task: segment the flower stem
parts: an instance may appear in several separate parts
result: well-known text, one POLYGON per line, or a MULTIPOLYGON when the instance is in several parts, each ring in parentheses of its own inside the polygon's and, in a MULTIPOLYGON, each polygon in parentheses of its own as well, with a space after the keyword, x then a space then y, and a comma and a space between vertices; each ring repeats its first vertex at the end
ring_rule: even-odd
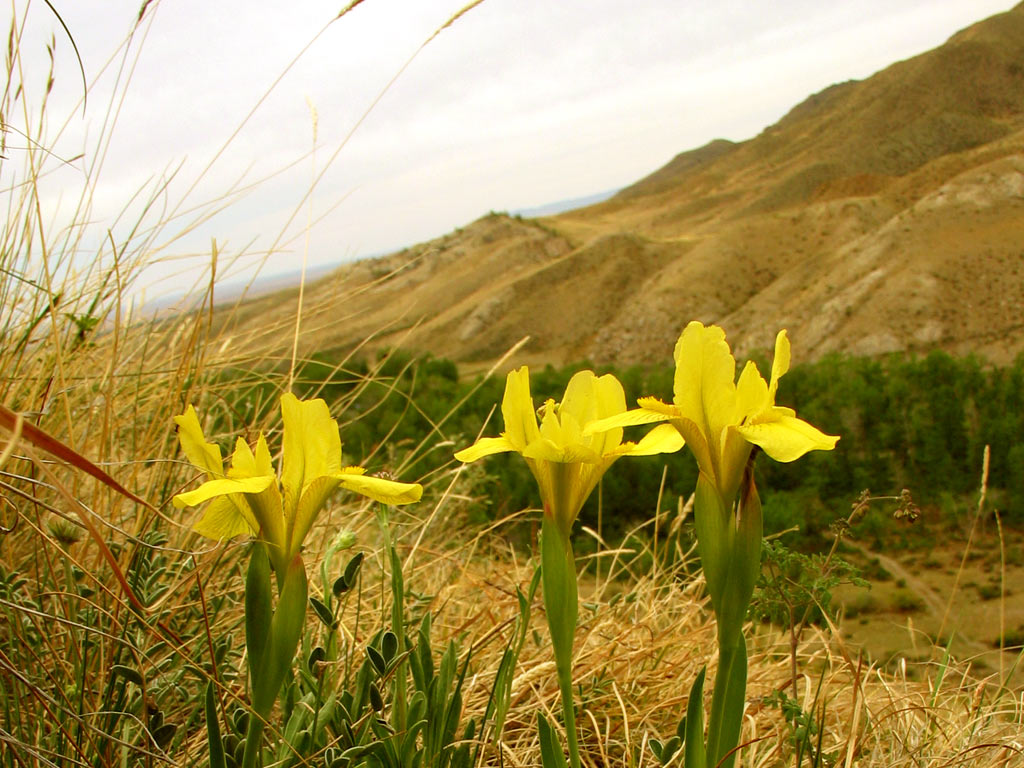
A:
POLYGON ((708 765, 732 768, 736 755, 735 749, 739 741, 745 697, 747 670, 747 653, 744 637, 740 634, 731 642, 724 642, 720 639, 719 664, 716 676, 708 725, 707 744, 708 765))
POLYGON ((576 730, 572 682, 572 659, 573 643, 578 614, 578 597, 575 564, 571 544, 567 537, 563 536, 553 518, 546 514, 542 526, 541 536, 542 590, 559 682, 570 763, 572 768, 580 768, 579 748, 576 730))

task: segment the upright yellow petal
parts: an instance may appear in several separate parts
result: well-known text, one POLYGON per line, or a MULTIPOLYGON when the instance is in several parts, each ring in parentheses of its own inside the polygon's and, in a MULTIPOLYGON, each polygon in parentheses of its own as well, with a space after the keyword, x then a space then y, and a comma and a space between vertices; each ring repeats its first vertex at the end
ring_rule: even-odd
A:
POLYGON ((742 371, 736 389, 736 400, 734 416, 732 420, 732 424, 741 424, 772 405, 773 401, 769 394, 769 386, 764 380, 753 361, 748 361, 742 371))
POLYGON ((769 394, 770 404, 774 404, 780 378, 789 370, 790 364, 790 345, 786 330, 782 329, 777 335, 771 373, 771 380, 769 388, 769 394))
POLYGON ((539 430, 536 414, 530 391, 529 372, 527 366, 523 366, 507 374, 506 386, 502 404, 502 412, 505 425, 504 435, 515 450, 521 452, 526 445, 538 438, 539 430))
POLYGON ((559 415, 571 415, 577 423, 584 424, 594 420, 597 412, 597 405, 595 389, 596 377, 592 371, 584 370, 574 374, 568 383, 562 400, 558 407, 559 415))
POLYGON ((540 428, 538 438, 523 448, 521 452, 525 457, 554 462, 596 461, 600 458, 583 440, 581 426, 574 415, 567 411, 556 411, 553 401, 548 401, 540 428))
POLYGON ((194 407, 190 404, 183 415, 174 417, 174 421, 178 427, 178 437, 183 451, 190 462, 199 469, 205 472, 209 478, 224 476, 222 459, 220 449, 217 445, 206 441, 196 413, 194 407))
MULTIPOLYGON (((674 401, 682 419, 690 421, 699 429, 708 445, 712 466, 701 468, 712 476, 718 475, 717 464, 721 449, 722 432, 734 416, 736 394, 735 375, 735 362, 722 329, 716 326, 705 327, 695 320, 686 326, 677 343, 675 351, 676 369, 674 385, 674 401)), ((684 432, 687 441, 693 448, 695 441, 684 432)))
POLYGON ((255 472, 259 475, 272 475, 276 474, 267 442, 263 433, 261 432, 258 437, 254 460, 255 458, 255 472))
POLYGON ((255 456, 243 438, 239 437, 236 441, 235 451, 232 455, 231 465, 227 473, 228 477, 237 478, 254 477, 264 475, 272 475, 274 471, 264 472, 257 472, 255 456))
POLYGON ((291 516, 305 488, 317 478, 336 473, 341 470, 341 443, 337 422, 331 417, 327 404, 321 398, 302 402, 292 394, 288 393, 281 396, 281 405, 284 435, 281 480, 284 491, 286 516, 291 516))
MULTIPOLYGON (((594 398, 596 405, 596 411, 592 421, 584 424, 584 436, 588 435, 586 428, 591 423, 626 412, 626 402, 623 387, 616 377, 609 374, 597 378, 594 382, 594 398)), ((607 454, 621 444, 623 437, 622 427, 613 427, 594 434, 590 444, 591 448, 599 455, 607 454)))

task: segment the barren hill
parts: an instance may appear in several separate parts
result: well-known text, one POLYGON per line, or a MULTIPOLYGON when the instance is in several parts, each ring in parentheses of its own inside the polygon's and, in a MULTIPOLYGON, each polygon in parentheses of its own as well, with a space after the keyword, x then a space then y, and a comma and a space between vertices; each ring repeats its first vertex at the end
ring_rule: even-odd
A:
MULTIPOLYGON (((740 353, 769 347, 777 328, 788 327, 801 360, 835 351, 874 355, 899 350, 976 351, 1001 362, 1024 350, 1024 3, 961 31, 937 49, 893 65, 865 80, 837 84, 811 96, 753 139, 739 143, 720 140, 680 155, 657 171, 599 205, 536 220, 492 214, 440 238, 382 258, 347 265, 307 288, 306 348, 350 347, 373 335, 373 344, 399 344, 468 362, 494 359, 527 333, 532 339, 519 357, 529 360, 638 362, 667 359, 681 327, 692 318, 723 324, 740 353)), ((254 313, 294 313, 294 304, 275 295, 243 306, 239 320, 254 313)))

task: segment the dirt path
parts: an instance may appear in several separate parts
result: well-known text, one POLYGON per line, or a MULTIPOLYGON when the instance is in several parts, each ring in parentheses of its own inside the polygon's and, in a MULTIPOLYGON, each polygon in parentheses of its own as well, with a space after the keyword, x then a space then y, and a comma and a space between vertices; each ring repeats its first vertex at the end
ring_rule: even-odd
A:
MULTIPOLYGON (((897 560, 885 554, 872 551, 852 541, 846 541, 848 545, 857 550, 868 559, 876 559, 895 579, 903 581, 910 590, 920 597, 926 609, 927 615, 934 620, 936 630, 942 625, 944 617, 947 619, 944 631, 951 626, 946 616, 948 596, 942 597, 917 575, 905 567, 897 560)), ((967 636, 960 630, 956 630, 958 644, 980 654, 992 652, 992 647, 967 636)), ((950 610, 950 617, 955 617, 956 611, 955 607, 950 610)))

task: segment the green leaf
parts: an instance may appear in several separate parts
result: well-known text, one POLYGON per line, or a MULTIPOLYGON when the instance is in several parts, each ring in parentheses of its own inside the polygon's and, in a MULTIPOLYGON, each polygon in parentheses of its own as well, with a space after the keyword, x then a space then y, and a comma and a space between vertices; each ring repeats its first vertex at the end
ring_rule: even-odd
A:
POLYGON ((722 768, 732 768, 737 754, 731 751, 738 745, 745 699, 747 670, 747 657, 745 641, 741 633, 734 646, 719 645, 719 667, 717 672, 708 727, 707 749, 709 761, 722 768))
POLYGON ((208 740, 209 762, 210 768, 226 768, 226 762, 217 713, 214 685, 211 680, 207 685, 205 695, 205 712, 208 740))
POLYGON ((538 712, 537 716, 541 750, 542 764, 543 768, 568 768, 568 764, 554 731, 542 713, 538 712))
POLYGON ((684 758, 684 768, 706 768, 707 761, 704 736, 703 697, 703 687, 706 671, 705 666, 701 670, 691 686, 685 719, 684 758))
POLYGON ((250 677, 254 684, 263 666, 265 652, 268 644, 271 624, 273 619, 270 564, 265 545, 258 541, 252 545, 246 579, 245 600, 245 625, 246 643, 250 677))
POLYGON ((144 683, 143 676, 137 671, 124 665, 116 664, 111 666, 110 671, 113 676, 119 676, 143 688, 144 683))
POLYGON ((381 694, 375 683, 371 682, 369 688, 369 697, 371 706, 375 712, 379 712, 383 710, 384 706, 384 702, 381 694))
POLYGON ((253 696, 253 709, 265 719, 269 714, 286 675, 291 667, 303 628, 308 594, 308 584, 301 557, 298 553, 290 563, 284 577, 277 608, 274 612, 270 625, 269 640, 262 666, 254 675, 253 696))
POLYGON ((237 735, 242 736, 247 732, 249 714, 244 708, 240 707, 235 710, 231 718, 231 723, 233 728, 237 735))
POLYGON ((314 596, 309 596, 309 602, 320 621, 328 628, 333 628, 334 620, 334 616, 328 607, 320 600, 314 596))
POLYGON ((339 597, 350 590, 350 588, 346 581, 344 576, 339 576, 333 583, 332 588, 332 592, 335 597, 339 597))
POLYGON ((381 652, 385 662, 389 665, 394 660, 398 650, 398 639, 394 632, 389 630, 384 633, 381 639, 381 652))
POLYGON ((377 649, 372 646, 366 646, 366 655, 380 677, 387 673, 387 664, 382 654, 377 649))
POLYGON ((400 753, 401 765, 405 766, 411 765, 416 748, 419 735, 423 730, 427 723, 425 719, 414 720, 403 738, 400 753))
POLYGON ((666 765, 670 762, 680 749, 682 742, 679 736, 673 736, 662 745, 662 755, 660 758, 662 765, 666 765))
POLYGON ((541 585, 559 682, 564 723, 572 768, 580 768, 580 763, 573 702, 572 673, 572 652, 578 613, 578 596, 577 577, 571 543, 562 533, 557 523, 546 514, 542 523, 541 540, 541 585))
POLYGON ((650 748, 656 759, 660 762, 662 761, 662 743, 657 739, 653 738, 649 740, 648 744, 650 748))
POLYGON ((316 665, 326 659, 326 650, 321 646, 316 646, 310 653, 307 659, 307 667, 310 673, 316 676, 316 665))
POLYGON ((362 564, 365 556, 361 551, 352 557, 347 564, 342 577, 346 586, 346 591, 350 590, 355 584, 362 564))
POLYGON ((176 724, 166 723, 157 728, 151 735, 157 747, 163 750, 169 745, 177 730, 176 724))

